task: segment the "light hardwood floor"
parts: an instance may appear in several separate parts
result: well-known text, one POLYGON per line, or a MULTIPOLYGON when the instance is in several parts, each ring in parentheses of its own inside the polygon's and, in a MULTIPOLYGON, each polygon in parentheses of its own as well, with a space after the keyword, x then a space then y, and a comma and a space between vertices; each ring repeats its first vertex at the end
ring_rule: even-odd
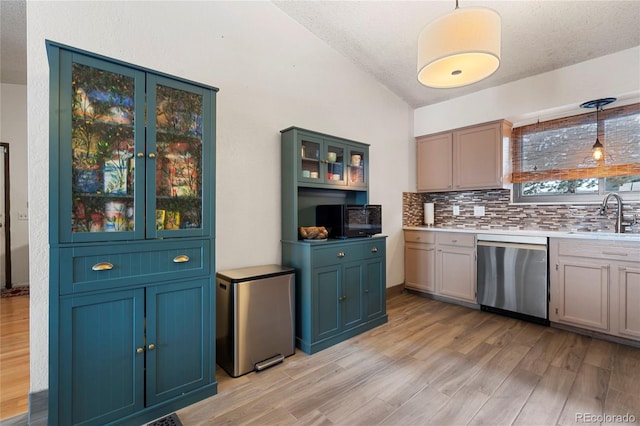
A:
POLYGON ((27 412, 28 408, 29 374, 29 296, 19 296, 7 298, 0 298, 0 421, 27 412))
POLYGON ((259 373, 251 373, 234 380, 218 367, 219 394, 177 412, 184 425, 356 425, 542 425, 588 423, 578 415, 634 415, 636 425, 640 420, 640 349, 432 300, 409 294, 401 294, 388 300, 389 323, 311 356, 298 351, 279 365, 259 373))
MULTIPOLYGON (((388 299, 389 323, 311 356, 299 351, 282 364, 260 373, 253 373, 234 379, 218 368, 219 394, 177 412, 184 426, 230 424, 274 425, 278 424, 319 425, 510 425, 578 424, 577 414, 635 415, 635 424, 640 424, 640 349, 444 303, 409 294, 402 294, 388 299)), ((29 376, 28 343, 28 296, 1 299, 0 387, 1 391, 0 419, 6 419, 26 411, 29 376)))

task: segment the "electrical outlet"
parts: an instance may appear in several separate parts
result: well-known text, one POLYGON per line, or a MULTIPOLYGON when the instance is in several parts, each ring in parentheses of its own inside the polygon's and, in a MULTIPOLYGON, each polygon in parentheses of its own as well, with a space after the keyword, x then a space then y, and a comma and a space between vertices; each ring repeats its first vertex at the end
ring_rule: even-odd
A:
POLYGON ((480 216, 484 216, 485 214, 485 207, 483 206, 474 206, 474 216, 478 217, 480 216))
POLYGON ((453 207, 453 215, 456 216, 460 215, 460 210, 459 206, 455 205, 453 207))
POLYGON ((18 220, 21 221, 28 221, 28 213, 26 212, 18 212, 18 220))

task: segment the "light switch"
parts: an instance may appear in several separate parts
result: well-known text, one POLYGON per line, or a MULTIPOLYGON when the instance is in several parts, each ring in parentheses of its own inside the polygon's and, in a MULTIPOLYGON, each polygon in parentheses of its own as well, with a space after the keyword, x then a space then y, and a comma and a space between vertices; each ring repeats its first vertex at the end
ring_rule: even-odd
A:
POLYGON ((453 207, 453 215, 456 216, 460 215, 460 211, 459 206, 455 205, 453 207))
POLYGON ((484 216, 485 214, 485 207, 483 206, 474 206, 474 216, 484 216))

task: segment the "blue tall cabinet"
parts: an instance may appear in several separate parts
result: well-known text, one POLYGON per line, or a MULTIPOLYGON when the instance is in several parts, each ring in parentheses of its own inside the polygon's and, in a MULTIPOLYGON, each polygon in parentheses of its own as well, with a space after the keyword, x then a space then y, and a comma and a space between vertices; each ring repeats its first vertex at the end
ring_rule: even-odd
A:
POLYGON ((281 130, 282 188, 282 264, 296 268, 296 345, 305 352, 314 353, 387 322, 386 305, 386 237, 354 238, 345 240, 305 241, 299 236, 299 226, 316 226, 315 207, 320 204, 365 204, 369 202, 369 145, 346 139, 296 127, 281 130))
POLYGON ((215 302, 214 281, 215 97, 217 89, 50 42, 46 43, 50 66, 50 300, 49 425, 141 424, 217 393, 215 366, 215 302))

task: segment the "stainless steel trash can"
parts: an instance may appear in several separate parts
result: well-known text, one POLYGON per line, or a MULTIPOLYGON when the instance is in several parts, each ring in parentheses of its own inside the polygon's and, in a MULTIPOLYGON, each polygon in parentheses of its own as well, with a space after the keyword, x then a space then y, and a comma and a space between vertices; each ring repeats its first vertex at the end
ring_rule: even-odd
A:
POLYGON ((295 278, 294 269, 277 265, 266 265, 222 271, 216 274, 216 361, 231 377, 237 377, 255 370, 261 370, 283 361, 285 357, 293 355, 295 351, 294 332, 294 294, 295 278))

